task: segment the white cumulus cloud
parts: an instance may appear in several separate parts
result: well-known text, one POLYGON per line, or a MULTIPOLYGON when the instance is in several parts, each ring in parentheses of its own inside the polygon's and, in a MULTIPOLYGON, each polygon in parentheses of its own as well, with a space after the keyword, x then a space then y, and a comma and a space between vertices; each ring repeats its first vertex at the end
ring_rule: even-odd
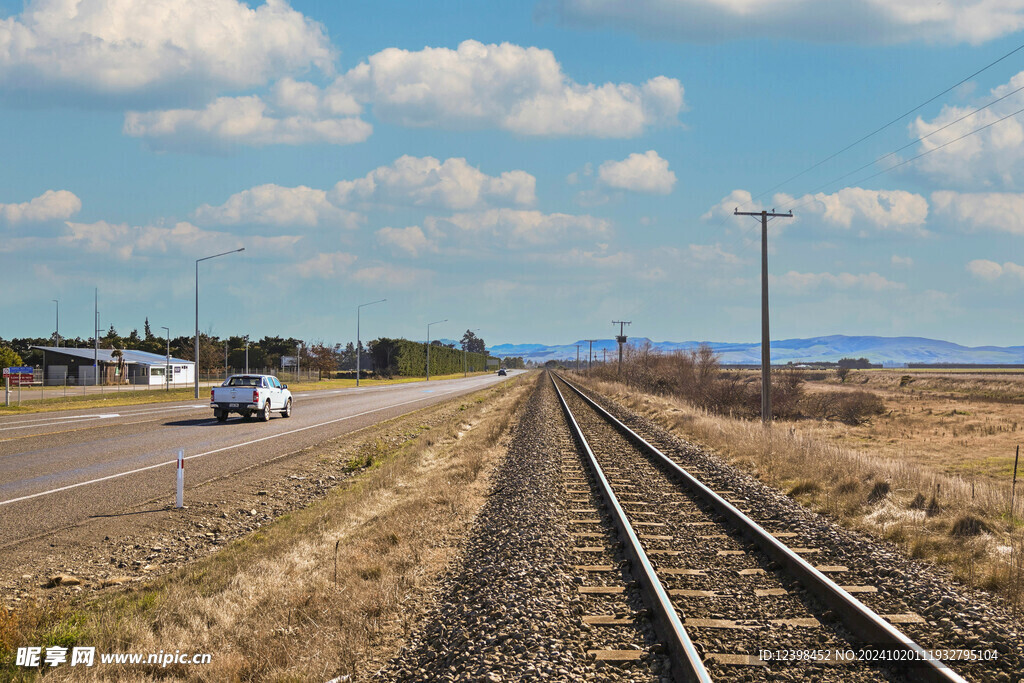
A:
POLYGON ((234 194, 221 206, 202 205, 196 210, 194 216, 197 221, 206 224, 234 225, 247 223, 284 226, 288 225, 357 227, 362 218, 359 214, 339 208, 328 200, 326 191, 302 186, 289 188, 271 184, 265 184, 234 194))
POLYGON ((223 88, 241 88, 262 85, 273 79, 316 66, 327 73, 331 70, 332 48, 322 27, 291 7, 285 0, 270 0, 254 8, 236 0, 27 0, 21 13, 0 21, 0 84, 26 90, 56 90, 118 95, 175 90, 210 93, 223 88))
POLYGON ((572 238, 581 239, 602 237, 610 232, 610 224, 606 220, 587 215, 575 215, 560 213, 547 214, 534 210, 519 210, 503 208, 477 212, 459 213, 446 218, 427 217, 426 224, 434 229, 442 224, 449 224, 469 234, 481 235, 499 240, 503 244, 513 248, 556 242, 572 238))
POLYGON ((291 247, 300 240, 302 236, 286 235, 271 237, 247 236, 243 239, 229 233, 205 230, 187 222, 179 222, 170 227, 159 225, 149 225, 137 226, 99 221, 92 223, 77 223, 65 222, 67 233, 56 240, 60 245, 77 250, 84 250, 92 253, 109 254, 123 260, 138 257, 154 257, 169 254, 196 253, 200 251, 223 250, 245 246, 246 250, 258 250, 278 253, 291 247))
POLYGON ((643 154, 633 153, 621 161, 606 160, 598 169, 598 178, 601 183, 612 188, 652 194, 669 194, 675 185, 676 179, 675 173, 669 170, 669 163, 652 149, 643 154))
MULTIPOLYGON (((497 176, 490 176, 471 166, 462 158, 453 158, 443 161, 430 157, 403 156, 391 164, 374 169, 361 178, 340 181, 328 191, 304 186, 285 187, 274 184, 264 184, 233 194, 221 205, 202 204, 192 215, 197 222, 204 224, 231 225, 243 224, 357 227, 364 219, 363 215, 346 207, 353 204, 370 203, 388 206, 417 206, 458 210, 485 208, 494 204, 530 205, 534 203, 536 180, 531 174, 518 170, 506 171, 497 176)), ((387 228, 387 232, 378 233, 385 242, 409 251, 410 239, 398 239, 394 228, 387 228)))
POLYGON ((1024 280, 1024 266, 1011 262, 1006 262, 1002 264, 993 261, 982 259, 977 259, 969 262, 966 266, 967 271, 977 278, 988 281, 995 281, 1005 277, 1020 280, 1024 280))
POLYGON ((646 38, 655 37, 685 41, 706 42, 758 38, 769 35, 777 38, 830 43, 895 43, 913 41, 978 44, 1024 29, 1024 2, 1020 0, 952 0, 936 3, 913 0, 715 0, 546 0, 539 5, 539 15, 552 14, 566 24, 580 27, 624 29, 635 32, 646 38))
POLYGON ((964 106, 946 105, 932 121, 918 117, 910 126, 910 134, 915 138, 928 136, 919 143, 916 154, 928 154, 913 163, 916 169, 937 180, 963 188, 1019 188, 1024 167, 1024 127, 1014 114, 1024 106, 1024 92, 1011 94, 1024 85, 1024 72, 1019 72, 1006 83, 991 90, 988 96, 964 106), (969 115, 979 107, 1005 95, 1005 98, 977 114, 969 115))
POLYGON ((734 190, 701 216, 705 221, 715 218, 732 220, 742 227, 756 226, 756 222, 745 216, 735 216, 733 211, 756 212, 764 210, 784 212, 791 209, 795 218, 774 222, 773 227, 777 230, 810 216, 818 216, 827 224, 845 228, 869 226, 880 229, 925 233, 924 226, 928 217, 929 205, 927 199, 919 195, 901 190, 872 190, 855 187, 848 187, 831 194, 819 193, 795 198, 785 194, 774 194, 772 206, 753 200, 750 192, 740 189, 734 190))
POLYGON ((511 204, 523 206, 532 205, 535 201, 536 178, 529 173, 519 170, 503 172, 500 176, 489 176, 471 165, 463 158, 450 158, 442 162, 430 156, 421 158, 405 155, 389 165, 376 168, 360 179, 339 181, 330 193, 334 203, 343 204, 358 200, 419 206, 430 206, 458 210, 471 208, 487 203, 511 204))
POLYGON ((878 228, 900 230, 913 229, 920 232, 927 219, 929 206, 927 200, 920 195, 900 190, 872 190, 855 187, 848 187, 831 194, 819 193, 780 203, 794 206, 794 213, 820 215, 828 223, 849 229, 855 223, 866 223, 878 228))
POLYGON ((337 118, 324 117, 314 106, 313 111, 294 114, 284 114, 273 109, 260 96, 219 97, 202 109, 180 109, 126 112, 123 131, 128 136, 144 138, 150 147, 160 150, 184 150, 196 152, 216 152, 240 145, 259 147, 278 144, 297 145, 319 143, 342 145, 363 142, 372 134, 372 126, 358 117, 348 116, 337 118))
POLYGON ((430 237, 418 226, 410 226, 405 228, 400 228, 385 227, 377 231, 378 239, 384 244, 390 245, 415 257, 423 251, 437 251, 436 240, 430 237))
POLYGON ((355 255, 344 252, 334 252, 330 253, 321 253, 312 258, 296 263, 293 269, 300 277, 307 278, 328 279, 335 278, 347 272, 352 264, 358 259, 355 255))
POLYGON ((937 213, 948 216, 960 227, 972 231, 984 230, 1017 234, 1024 234, 1024 194, 1014 193, 961 193, 950 191, 939 191, 932 194, 932 201, 937 213))
POLYGON ((0 217, 4 221, 11 224, 40 222, 52 220, 63 220, 71 217, 81 209, 81 200, 72 192, 65 190, 48 190, 44 194, 22 203, 0 204, 0 217))
POLYGON ((405 288, 420 284, 430 279, 433 275, 433 271, 384 264, 365 267, 354 271, 351 275, 352 280, 365 285, 405 288))
POLYGON ((509 44, 487 44, 467 39, 455 49, 428 47, 416 52, 392 47, 375 54, 340 77, 332 87, 338 92, 350 93, 356 101, 371 104, 377 117, 406 126, 450 128, 498 128, 524 135, 556 136, 635 137, 651 126, 675 124, 684 106, 684 87, 675 79, 659 75, 639 85, 625 83, 579 84, 566 75, 551 50, 509 44))
POLYGON ((878 292, 882 291, 904 289, 906 284, 892 281, 874 272, 863 274, 853 274, 846 272, 836 274, 824 272, 820 273, 803 273, 795 271, 789 271, 783 275, 777 276, 769 276, 773 287, 777 287, 785 291, 797 293, 805 293, 815 291, 825 287, 843 290, 858 289, 878 292))

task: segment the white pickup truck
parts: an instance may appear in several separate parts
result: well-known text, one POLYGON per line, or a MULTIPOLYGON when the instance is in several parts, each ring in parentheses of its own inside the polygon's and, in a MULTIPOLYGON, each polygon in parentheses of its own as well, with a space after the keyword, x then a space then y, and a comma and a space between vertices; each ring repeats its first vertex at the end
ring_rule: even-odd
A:
POLYGON ((238 413, 247 420, 254 414, 258 414, 263 421, 270 421, 271 412, 279 412, 286 418, 292 415, 292 397, 288 388, 272 375, 233 375, 226 380, 224 384, 211 390, 210 404, 214 411, 215 418, 220 422, 226 421, 230 413, 238 413))

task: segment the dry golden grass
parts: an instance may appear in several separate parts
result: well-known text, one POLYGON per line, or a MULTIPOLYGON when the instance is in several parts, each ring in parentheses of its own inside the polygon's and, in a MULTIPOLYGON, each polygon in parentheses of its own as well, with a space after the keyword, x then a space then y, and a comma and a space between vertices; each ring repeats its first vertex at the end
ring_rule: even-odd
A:
POLYGON ((885 404, 885 413, 857 426, 833 422, 800 421, 792 423, 793 428, 816 438, 833 442, 845 448, 922 465, 937 472, 952 475, 963 475, 993 483, 1008 483, 1012 477, 1016 446, 1024 439, 1024 376, 1005 373, 943 373, 918 371, 912 374, 899 370, 852 371, 844 384, 839 384, 830 376, 826 382, 807 382, 806 392, 868 389, 880 396, 885 404))
MULTIPOLYGON (((768 430, 758 422, 710 414, 679 399, 636 392, 616 383, 592 380, 586 384, 686 439, 705 445, 729 461, 816 510, 848 526, 895 542, 915 557, 926 558, 950 567, 961 580, 1003 594, 1017 609, 1024 604, 1024 500, 1024 482, 1018 487, 1015 518, 1009 517, 1010 487, 1007 480, 951 474, 920 460, 865 446, 854 448, 825 435, 831 429, 847 429, 844 425, 810 428, 799 422, 777 422, 768 430), (973 517, 983 528, 963 519, 973 517)), ((849 427, 853 434, 860 427, 849 427)))
POLYGON ((57 641, 95 646, 98 652, 170 652, 211 653, 214 657, 208 666, 96 666, 83 677, 81 668, 57 667, 47 677, 59 680, 154 680, 167 678, 203 681, 262 680, 324 680, 341 675, 357 675, 394 652, 396 640, 407 634, 416 611, 410 606, 420 591, 451 557, 455 538, 480 506, 487 479, 481 476, 503 451, 501 442, 534 378, 525 377, 462 400, 461 410, 447 424, 424 431, 404 443, 392 445, 368 436, 356 453, 336 462, 340 471, 363 468, 362 473, 318 503, 280 519, 256 533, 147 587, 47 613, 0 614, 0 630, 8 650, 19 643, 46 645, 57 641))

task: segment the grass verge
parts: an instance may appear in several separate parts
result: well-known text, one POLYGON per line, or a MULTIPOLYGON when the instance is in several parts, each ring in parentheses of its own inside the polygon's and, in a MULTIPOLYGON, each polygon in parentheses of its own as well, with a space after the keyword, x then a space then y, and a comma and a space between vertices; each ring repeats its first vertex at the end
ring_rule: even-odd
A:
POLYGON ((501 443, 533 382, 524 377, 459 400, 458 410, 446 421, 401 442, 387 442, 366 431, 356 445, 348 434, 344 450, 325 445, 325 458, 333 454, 338 472, 359 472, 314 505, 285 516, 220 551, 144 586, 94 597, 0 611, 0 678, 31 680, 36 672, 13 666, 17 646, 78 645, 95 647, 97 652, 180 652, 213 654, 211 664, 158 666, 103 664, 85 670, 60 665, 47 672, 47 680, 326 680, 336 676, 354 676, 391 656, 412 624, 417 596, 453 555, 458 538, 483 501, 487 471, 505 451, 501 443))

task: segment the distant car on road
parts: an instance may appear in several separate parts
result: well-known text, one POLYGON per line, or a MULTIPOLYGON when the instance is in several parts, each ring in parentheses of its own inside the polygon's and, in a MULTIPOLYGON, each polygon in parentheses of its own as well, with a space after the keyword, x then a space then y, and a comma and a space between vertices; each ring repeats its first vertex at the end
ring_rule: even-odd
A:
POLYGON ((507 376, 507 371, 503 368, 502 368, 497 371, 497 375, 500 376, 507 376))
POLYGON ((226 421, 230 413, 237 413, 247 420, 256 413, 264 421, 269 421, 272 412, 280 412, 283 418, 291 417, 292 411, 292 396, 286 385, 281 383, 277 378, 271 375, 233 375, 226 380, 222 386, 213 388, 211 392, 211 407, 214 411, 215 418, 220 422, 226 421))

